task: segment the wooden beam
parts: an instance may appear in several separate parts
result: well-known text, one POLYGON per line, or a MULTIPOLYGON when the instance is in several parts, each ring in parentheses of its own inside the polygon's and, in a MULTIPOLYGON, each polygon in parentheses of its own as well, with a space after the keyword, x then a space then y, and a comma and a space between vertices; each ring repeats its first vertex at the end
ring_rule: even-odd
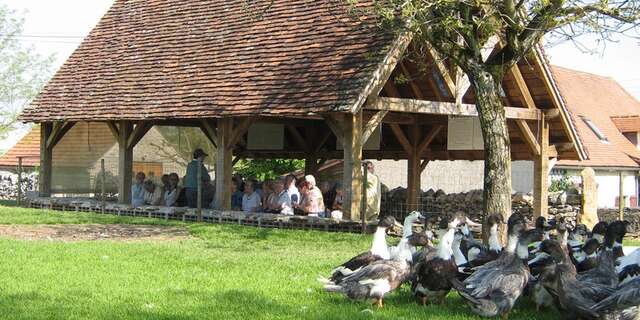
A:
POLYGON ((444 82, 446 88, 449 92, 450 97, 455 97, 456 93, 456 84, 454 79, 452 78, 448 69, 444 62, 444 58, 439 55, 435 49, 428 44, 426 44, 428 50, 432 60, 434 64, 439 72, 440 76, 444 82))
POLYGON ((242 137, 248 130, 250 126, 254 123, 256 119, 253 117, 248 117, 241 119, 239 124, 232 129, 232 134, 227 147, 232 149, 238 142, 242 137))
POLYGON ((344 145, 343 139, 344 129, 341 122, 342 122, 342 118, 344 114, 327 114, 323 117, 325 118, 325 122, 330 129, 334 134, 335 135, 338 142, 343 144, 344 145))
POLYGON ((215 180, 216 186, 214 202, 216 209, 225 210, 229 210, 231 207, 231 197, 230 190, 232 170, 232 146, 229 145, 233 131, 233 118, 219 118, 217 122, 218 147, 216 149, 216 165, 215 169, 216 173, 215 180))
POLYGON ((521 119, 516 119, 516 123, 520 130, 521 136, 530 148, 533 155, 538 157, 540 154, 540 146, 535 135, 531 130, 527 122, 521 119))
POLYGON ((127 141, 127 145, 129 148, 133 148, 144 136, 153 126, 153 124, 149 122, 143 121, 139 121, 136 125, 132 132, 127 141))
POLYGON ((413 151, 411 144, 401 128, 398 124, 390 124, 390 126, 394 135, 407 154, 411 154, 413 151))
POLYGON ((420 167, 421 172, 424 171, 429 162, 429 161, 430 160, 426 159, 421 162, 420 167))
POLYGON ((411 74, 404 62, 400 62, 399 65, 401 69, 401 71, 408 80, 408 83, 415 98, 420 100, 424 99, 424 95, 421 90, 418 86, 415 81, 413 81, 411 74))
POLYGON ((619 220, 624 220, 625 197, 624 194, 624 175, 623 171, 619 171, 619 197, 618 195, 619 201, 619 207, 618 205, 619 213, 619 220))
POLYGON ((325 144, 328 139, 331 135, 331 130, 327 131, 328 130, 324 130, 317 143, 313 151, 316 153, 320 151, 325 144))
POLYGON ((46 141, 47 148, 53 148, 64 136, 75 124, 75 122, 70 122, 54 122, 51 133, 46 141))
POLYGON ((530 109, 537 109, 533 98, 518 66, 517 63, 511 67, 510 72, 513 77, 516 84, 516 87, 520 94, 520 97, 524 106, 530 109))
POLYGON ((419 155, 423 153, 431 143, 444 127, 443 125, 435 125, 429 132, 416 148, 416 153, 419 155))
POLYGON ((129 147, 128 141, 132 135, 133 125, 130 121, 121 120, 118 125, 120 134, 118 138, 119 155, 118 160, 118 174, 119 178, 118 185, 118 203, 123 204, 131 204, 131 192, 133 164, 133 147, 129 147))
POLYGON ((560 116, 561 113, 559 109, 549 109, 543 111, 544 115, 544 117, 548 120, 550 120, 560 116))
MULTIPOLYGON (((397 98, 379 97, 366 106, 368 110, 385 110, 397 112, 433 114, 447 115, 474 116, 478 115, 475 105, 471 104, 467 104, 457 105, 451 102, 440 102, 397 98)), ((507 119, 541 120, 541 111, 537 109, 534 110, 522 108, 504 107, 507 119)))
POLYGON ((381 110, 377 112, 367 121, 363 128, 362 139, 362 145, 364 145, 369 139, 372 134, 379 126, 382 121, 389 111, 387 110, 381 110))
POLYGON ((413 35, 410 31, 404 31, 398 35, 396 40, 387 51, 387 54, 374 72, 364 90, 357 98, 354 104, 350 107, 349 111, 353 114, 360 110, 367 100, 378 96, 383 87, 388 81, 391 74, 403 55, 406 49, 411 42, 413 35))
POLYGON ((54 124, 50 122, 44 122, 40 124, 40 156, 39 181, 39 197, 51 197, 52 175, 52 148, 49 148, 47 142, 51 136, 54 124))
POLYGON ((117 125, 112 121, 107 121, 106 124, 110 130, 112 134, 116 140, 118 139, 120 134, 117 125))
POLYGON ((203 132, 214 146, 215 147, 219 146, 218 145, 218 140, 217 133, 216 129, 210 120, 205 119, 201 119, 200 122, 200 127, 203 132))
POLYGON ((362 186, 362 168, 361 164, 362 156, 362 110, 354 114, 346 114, 341 127, 344 128, 343 139, 344 142, 343 147, 343 185, 345 193, 344 206, 344 211, 345 218, 355 221, 360 220, 361 201, 363 201, 362 186))
POLYGON ((541 216, 547 216, 548 212, 548 179, 549 169, 548 171, 549 163, 549 125, 543 118, 541 121, 540 143, 540 154, 534 157, 534 200, 533 204, 534 214, 534 219, 541 216))
POLYGON ((293 139, 300 149, 304 151, 308 151, 309 147, 309 143, 306 142, 304 138, 300 133, 295 126, 291 125, 286 125, 287 130, 290 132, 293 139))

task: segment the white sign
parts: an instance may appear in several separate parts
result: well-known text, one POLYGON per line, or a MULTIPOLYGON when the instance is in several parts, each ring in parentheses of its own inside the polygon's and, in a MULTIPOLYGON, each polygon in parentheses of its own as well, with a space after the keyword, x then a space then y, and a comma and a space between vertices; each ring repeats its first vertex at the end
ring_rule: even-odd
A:
POLYGON ((449 116, 448 121, 447 144, 447 150, 483 150, 484 148, 482 134, 480 124, 478 117, 454 116, 449 116))
POLYGON ((284 125, 280 124, 266 123, 255 123, 249 128, 248 133, 247 150, 282 150, 284 147, 284 125))

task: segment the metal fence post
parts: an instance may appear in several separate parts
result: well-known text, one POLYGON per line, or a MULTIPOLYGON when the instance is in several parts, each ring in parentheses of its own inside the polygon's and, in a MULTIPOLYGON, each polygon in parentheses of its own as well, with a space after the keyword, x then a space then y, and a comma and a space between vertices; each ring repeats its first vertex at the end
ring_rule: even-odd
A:
POLYGON ((16 202, 19 207, 22 203, 22 172, 23 170, 22 165, 22 161, 23 157, 18 157, 18 164, 17 171, 18 176, 17 181, 17 197, 16 202))
POLYGON ((106 213, 105 212, 105 204, 106 200, 105 187, 106 171, 105 173, 105 163, 104 159, 105 158, 101 159, 101 202, 102 214, 106 213))
POLYGON ((198 159, 197 176, 197 210, 198 222, 202 222, 203 219, 202 214, 202 161, 198 159))
POLYGON ((361 230, 362 234, 366 234, 366 209, 367 203, 366 205, 367 196, 368 172, 368 166, 366 162, 362 162, 363 174, 362 192, 361 199, 361 230))

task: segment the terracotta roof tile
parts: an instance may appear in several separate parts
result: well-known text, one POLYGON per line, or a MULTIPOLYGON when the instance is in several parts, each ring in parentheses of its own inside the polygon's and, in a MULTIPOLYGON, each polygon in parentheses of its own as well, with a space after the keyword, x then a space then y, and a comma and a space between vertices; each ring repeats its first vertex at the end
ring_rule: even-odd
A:
POLYGON ((22 121, 141 119, 187 118, 262 114, 299 115, 343 109, 353 105, 393 40, 392 35, 384 35, 371 19, 364 19, 351 14, 348 6, 339 0, 285 0, 263 1, 221 0, 169 0, 147 1, 117 0, 79 47, 71 56, 21 117, 22 121))
POLYGON ((614 80, 610 78, 554 66, 552 69, 558 85, 564 99, 581 140, 588 154, 588 159, 583 161, 560 160, 557 165, 562 166, 624 167, 639 168, 640 152, 620 131, 612 118, 619 117, 640 117, 640 103, 631 96, 614 80), (590 119, 607 139, 609 143, 603 143, 589 127, 583 119, 590 119))
POLYGON ((23 167, 34 167, 39 165, 40 145, 40 127, 36 125, 21 139, 10 149, 0 157, 0 167, 15 169, 18 165, 18 158, 19 156, 23 157, 23 167))

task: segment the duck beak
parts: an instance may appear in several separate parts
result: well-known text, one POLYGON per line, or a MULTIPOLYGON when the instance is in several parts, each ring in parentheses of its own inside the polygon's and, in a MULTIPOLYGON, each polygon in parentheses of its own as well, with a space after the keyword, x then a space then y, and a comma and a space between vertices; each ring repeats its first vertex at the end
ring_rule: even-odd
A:
POLYGON ((471 227, 481 227, 482 225, 483 224, 477 223, 473 221, 467 217, 465 219, 465 223, 471 227))

